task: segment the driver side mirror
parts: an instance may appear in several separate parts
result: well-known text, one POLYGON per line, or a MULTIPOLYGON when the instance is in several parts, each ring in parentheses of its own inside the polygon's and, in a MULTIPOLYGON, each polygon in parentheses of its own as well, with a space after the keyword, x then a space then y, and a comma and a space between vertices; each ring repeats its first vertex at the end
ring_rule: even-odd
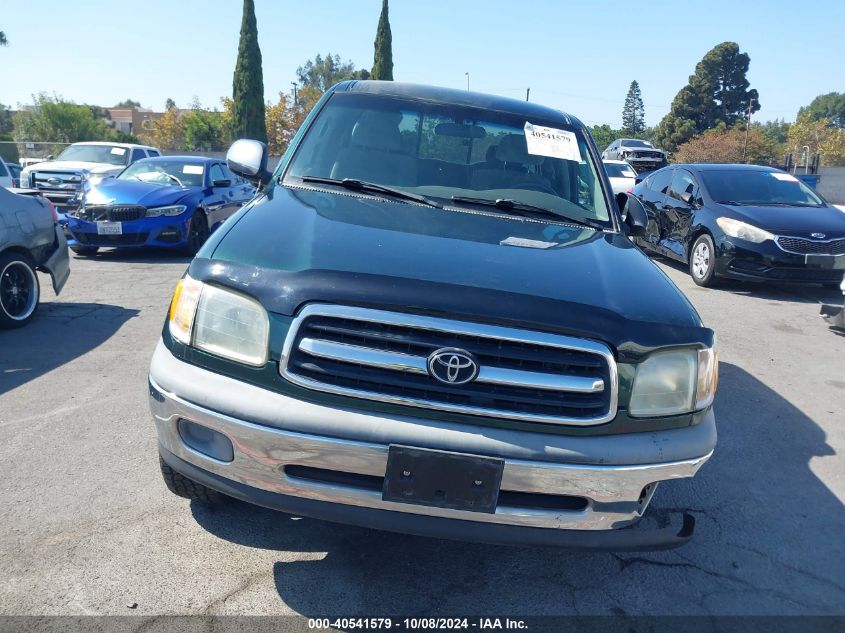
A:
POLYGON ((268 181, 271 175, 267 168, 267 145, 261 142, 248 139, 241 139, 234 142, 227 153, 226 160, 229 169, 236 174, 243 177, 254 184, 260 186, 268 181))
POLYGON ((685 191, 680 194, 680 199, 686 204, 690 206, 694 206, 695 199, 692 193, 687 191, 685 191))
POLYGON ((624 222, 627 234, 630 236, 641 236, 645 235, 648 221, 648 215, 641 201, 635 196, 628 194, 628 198, 625 207, 627 213, 624 222))

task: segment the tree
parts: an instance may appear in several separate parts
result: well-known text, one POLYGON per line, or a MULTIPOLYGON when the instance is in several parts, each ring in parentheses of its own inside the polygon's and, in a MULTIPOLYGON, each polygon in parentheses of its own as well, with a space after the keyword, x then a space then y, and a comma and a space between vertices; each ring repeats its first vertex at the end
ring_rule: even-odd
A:
POLYGON ((832 92, 826 94, 817 96, 808 106, 800 108, 798 113, 798 117, 807 117, 812 121, 817 121, 821 119, 827 119, 835 126, 841 128, 845 128, 845 93, 832 92))
POLYGON ((810 155, 820 152, 823 165, 831 166, 845 166, 845 131, 833 124, 830 120, 825 118, 813 120, 811 113, 803 112, 798 118, 796 122, 791 125, 788 135, 787 148, 794 155, 796 162, 800 161, 805 146, 809 148, 810 155))
POLYGON ((730 128, 747 116, 749 105, 752 113, 760 109, 757 90, 749 89, 749 83, 746 77, 751 58, 745 53, 741 53, 737 44, 733 42, 723 42, 709 51, 696 66, 694 74, 689 77, 689 83, 680 90, 673 100, 671 110, 655 129, 655 142, 671 151, 692 138, 714 127, 720 122, 730 128))
POLYGON ((727 129, 723 124, 694 138, 678 147, 673 157, 677 162, 688 163, 740 163, 747 162, 766 165, 775 163, 781 159, 781 147, 765 137, 759 129, 751 128, 748 134, 747 153, 744 157, 745 143, 745 129, 743 125, 727 129))
POLYGON ((621 131, 612 129, 608 124, 602 124, 589 128, 599 150, 601 152, 615 140, 621 136, 621 131))
POLYGON ((0 46, 6 46, 8 45, 8 41, 4 32, 0 30, 0 46))
POLYGON ((137 101, 130 99, 126 99, 116 104, 113 108, 125 108, 129 109, 134 108, 141 108, 141 103, 137 101))
POLYGON ((6 163, 19 163, 19 153, 17 145, 14 141, 12 135, 0 133, 0 156, 6 163))
POLYGON ((57 96, 51 97, 42 93, 34 97, 34 101, 32 110, 18 112, 14 116, 14 137, 17 142, 31 141, 65 143, 96 140, 112 140, 116 132, 107 127, 103 119, 95 116, 91 107, 66 101, 57 96))
POLYGON ((0 134, 6 134, 12 131, 12 116, 9 108, 0 102, 0 134))
POLYGON ((337 83, 346 80, 352 79, 369 78, 370 74, 366 71, 356 71, 354 63, 350 61, 342 62, 340 55, 328 53, 325 58, 318 54, 313 60, 307 60, 304 65, 297 68, 296 72, 299 83, 302 88, 310 87, 316 88, 321 94, 337 83), (366 77, 360 76, 366 72, 366 77))
POLYGON ((152 121, 150 126, 139 135, 143 142, 163 150, 175 150, 182 149, 185 143, 185 130, 182 116, 177 108, 173 107, 168 109, 162 116, 152 121))
POLYGON ((165 104, 165 111, 168 111, 176 108, 177 106, 175 102, 172 98, 167 98, 165 104))
POLYGON ((233 79, 233 133, 236 138, 249 138, 264 142, 268 141, 265 125, 265 111, 262 58, 258 40, 257 25, 253 0, 244 0, 244 5, 237 61, 233 79))
POLYGON ((223 120, 220 112, 204 110, 196 98, 192 104, 191 111, 183 116, 181 121, 184 132, 184 149, 191 151, 218 151, 224 148, 224 135, 223 120))
POLYGON ((383 0, 382 4, 382 8, 378 24, 376 37, 374 43, 374 63, 371 75, 374 80, 384 80, 393 81, 392 36, 389 20, 388 0, 383 0))
POLYGON ((777 120, 762 122, 756 122, 752 123, 752 129, 757 129, 770 141, 779 145, 784 145, 787 140, 789 131, 791 124, 782 119, 775 119, 777 120))
POLYGON ((268 135, 268 151, 271 156, 281 156, 287 148, 294 132, 292 124, 292 117, 293 113, 288 102, 288 97, 280 91, 278 103, 272 104, 268 101, 266 108, 266 127, 268 135))
POLYGON ((642 100, 641 91, 638 83, 635 79, 630 85, 626 98, 622 114, 622 130, 626 136, 634 136, 642 133, 645 128, 644 113, 644 105, 642 100))

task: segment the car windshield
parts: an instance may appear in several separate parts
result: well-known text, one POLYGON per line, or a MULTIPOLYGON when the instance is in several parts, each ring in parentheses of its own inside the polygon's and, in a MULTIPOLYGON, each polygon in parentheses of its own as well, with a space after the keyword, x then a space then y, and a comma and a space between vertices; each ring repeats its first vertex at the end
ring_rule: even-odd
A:
POLYGON ((101 145, 71 145, 60 154, 57 160, 62 161, 76 161, 100 163, 122 166, 127 164, 130 154, 127 148, 117 146, 101 145))
POLYGON ((634 147, 649 148, 653 148, 653 145, 645 141, 633 139, 627 139, 622 141, 622 145, 626 147, 634 147))
POLYGON ((608 176, 612 178, 636 178, 636 172, 628 164, 604 163, 605 168, 608 176))
POLYGON ((523 116, 462 106, 373 95, 335 94, 320 112, 294 156, 285 176, 285 184, 300 184, 302 178, 348 179, 381 185, 442 201, 451 206, 473 204, 452 197, 489 201, 504 200, 531 206, 579 220, 597 221, 610 226, 610 216, 593 159, 588 150, 585 135, 576 128, 523 116))
POLYGON ((734 170, 705 170, 701 172, 703 182, 711 197, 718 202, 752 205, 797 206, 808 206, 815 207, 824 205, 824 201, 809 188, 792 175, 781 171, 762 171, 746 169, 734 170))
POLYGON ((142 160, 134 163, 122 172, 117 178, 121 180, 137 180, 161 184, 179 186, 202 186, 203 182, 204 168, 203 164, 178 160, 157 160, 142 160))

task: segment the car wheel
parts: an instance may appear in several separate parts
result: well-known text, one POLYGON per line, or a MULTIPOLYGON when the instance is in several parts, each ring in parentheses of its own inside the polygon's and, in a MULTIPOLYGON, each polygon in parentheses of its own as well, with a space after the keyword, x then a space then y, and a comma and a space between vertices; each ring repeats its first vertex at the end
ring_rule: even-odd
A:
POLYGON ((180 497, 186 498, 203 504, 213 506, 224 504, 229 499, 225 495, 192 480, 179 473, 173 469, 159 456, 159 463, 162 476, 166 486, 172 493, 180 497))
POLYGON ((689 263, 690 274, 697 285, 706 287, 715 285, 717 278, 715 272, 715 248, 712 238, 707 234, 703 234, 696 239, 692 248, 689 263))
POLYGON ((200 209, 196 210, 191 218, 188 234, 188 242, 187 249, 190 255, 194 255, 198 252, 209 236, 209 229, 207 219, 204 213, 200 209))
POLYGON ((75 247, 71 246, 70 249, 72 251, 76 254, 85 257, 90 257, 96 255, 99 249, 98 247, 75 247))
POLYGON ((15 252, 0 255, 0 329, 10 329, 24 326, 32 319, 40 299, 40 286, 34 266, 27 256, 15 252))

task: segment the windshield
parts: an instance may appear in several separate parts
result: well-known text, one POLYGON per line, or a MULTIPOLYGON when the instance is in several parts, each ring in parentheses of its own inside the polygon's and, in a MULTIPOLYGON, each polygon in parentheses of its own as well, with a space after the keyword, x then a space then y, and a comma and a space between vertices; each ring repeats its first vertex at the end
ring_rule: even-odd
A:
POLYGON ((615 178, 636 178, 636 173, 633 168, 626 164, 604 163, 604 164, 608 177, 615 178))
POLYGON ((653 145, 645 141, 634 139, 626 139, 621 142, 622 146, 627 147, 653 148, 653 145))
POLYGON ((157 160, 142 160, 133 164, 123 171, 117 178, 123 180, 139 180, 143 182, 151 182, 161 184, 179 186, 203 186, 204 165, 196 163, 177 160, 157 160))
POLYGON ((734 170, 707 170, 700 172, 706 189, 717 202, 735 203, 753 205, 824 206, 824 201, 809 188, 792 175, 779 171, 761 171, 744 169, 734 170))
POLYGON ((123 147, 104 145, 71 145, 60 154, 57 160, 62 161, 76 161, 100 163, 122 166, 128 164, 129 154, 128 149, 123 147))
POLYGON ((442 200, 451 206, 469 204, 451 201, 454 196, 488 200, 506 199, 559 213, 575 219, 591 219, 610 224, 610 216, 593 160, 588 151, 585 136, 580 130, 540 120, 527 120, 521 116, 461 106, 370 95, 335 94, 309 129, 286 173, 286 184, 299 184, 302 177, 360 180, 442 200))

